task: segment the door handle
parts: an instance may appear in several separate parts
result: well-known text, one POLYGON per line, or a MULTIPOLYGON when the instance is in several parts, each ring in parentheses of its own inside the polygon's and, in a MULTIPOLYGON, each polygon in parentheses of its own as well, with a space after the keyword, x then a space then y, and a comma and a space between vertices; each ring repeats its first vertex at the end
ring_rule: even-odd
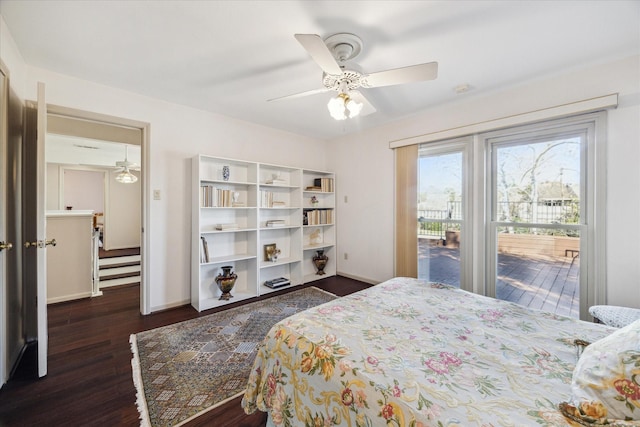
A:
POLYGON ((47 246, 56 246, 57 244, 55 237, 54 239, 48 240, 40 240, 32 242, 28 241, 24 243, 25 248, 33 247, 44 248, 47 246))
POLYGON ((13 244, 9 242, 0 241, 0 252, 3 250, 10 250, 13 248, 13 244))

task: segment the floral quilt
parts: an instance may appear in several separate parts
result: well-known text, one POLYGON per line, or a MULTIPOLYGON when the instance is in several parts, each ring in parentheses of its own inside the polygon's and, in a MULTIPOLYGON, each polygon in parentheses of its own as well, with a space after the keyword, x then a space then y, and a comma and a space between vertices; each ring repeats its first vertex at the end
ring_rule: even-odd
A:
POLYGON ((536 426, 564 426, 568 423, 558 410, 558 404, 570 397, 572 373, 577 360, 575 340, 595 341, 616 330, 606 326, 559 316, 438 284, 407 278, 395 278, 363 291, 330 302, 290 317, 276 324, 269 332, 257 354, 242 404, 245 412, 268 411, 275 426, 536 426))

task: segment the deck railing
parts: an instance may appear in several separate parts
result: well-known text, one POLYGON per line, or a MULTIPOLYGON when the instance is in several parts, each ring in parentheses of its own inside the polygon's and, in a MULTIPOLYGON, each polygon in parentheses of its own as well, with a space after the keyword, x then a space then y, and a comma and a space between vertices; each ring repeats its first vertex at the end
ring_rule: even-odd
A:
MULTIPOLYGON (((497 207, 500 221, 508 222, 550 224, 579 224, 580 206, 578 200, 546 200, 538 202, 499 202, 497 207)), ((443 210, 423 209, 418 211, 418 220, 419 224, 418 231, 419 235, 435 237, 444 239, 446 231, 459 231, 459 223, 455 222, 462 220, 462 201, 451 201, 447 203, 447 208, 443 210)))

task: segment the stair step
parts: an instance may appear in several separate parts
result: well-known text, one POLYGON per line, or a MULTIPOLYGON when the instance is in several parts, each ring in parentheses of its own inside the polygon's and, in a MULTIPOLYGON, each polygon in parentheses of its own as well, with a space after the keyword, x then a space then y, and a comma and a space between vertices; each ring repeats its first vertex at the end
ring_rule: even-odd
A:
POLYGON ((138 285, 141 281, 140 275, 133 275, 127 277, 115 278, 107 280, 100 279, 99 288, 102 289, 109 287, 116 286, 125 285, 137 283, 138 285))
POLYGON ((117 257, 105 258, 99 258, 99 267, 107 266, 124 263, 131 263, 135 262, 139 263, 141 259, 140 255, 132 255, 128 256, 117 257))
POLYGON ((106 271, 124 267, 135 266, 140 266, 140 262, 138 261, 133 261, 131 262, 126 262, 114 264, 104 265, 99 266, 99 270, 104 271, 106 271))
POLYGON ((140 265, 136 264, 137 265, 131 265, 119 267, 115 267, 104 269, 99 269, 99 276, 100 280, 113 276, 120 276, 124 274, 132 275, 131 274, 139 275, 141 270, 140 265))

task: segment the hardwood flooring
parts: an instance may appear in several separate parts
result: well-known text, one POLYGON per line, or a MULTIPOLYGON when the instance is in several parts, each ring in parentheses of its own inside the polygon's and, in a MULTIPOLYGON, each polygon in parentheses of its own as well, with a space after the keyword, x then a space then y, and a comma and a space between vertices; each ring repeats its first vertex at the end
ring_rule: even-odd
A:
MULTIPOLYGON (((36 374, 26 367, 36 356, 35 351, 28 351, 12 379, 0 389, 0 426, 138 426, 139 422, 130 362, 132 356, 129 343, 130 334, 206 315, 243 304, 239 303, 199 313, 189 305, 143 316, 139 312, 139 285, 128 285, 104 290, 104 296, 50 305, 48 309, 49 339, 48 375, 41 379, 35 378, 36 374)), ((240 405, 241 398, 237 398, 193 420, 186 426, 247 427, 265 426, 266 414, 257 412, 249 416, 245 415, 240 405)), ((314 286, 342 296, 367 288, 369 284, 342 277, 330 277, 305 286, 314 286)), ((269 297, 290 291, 284 290, 267 295, 269 297)))

